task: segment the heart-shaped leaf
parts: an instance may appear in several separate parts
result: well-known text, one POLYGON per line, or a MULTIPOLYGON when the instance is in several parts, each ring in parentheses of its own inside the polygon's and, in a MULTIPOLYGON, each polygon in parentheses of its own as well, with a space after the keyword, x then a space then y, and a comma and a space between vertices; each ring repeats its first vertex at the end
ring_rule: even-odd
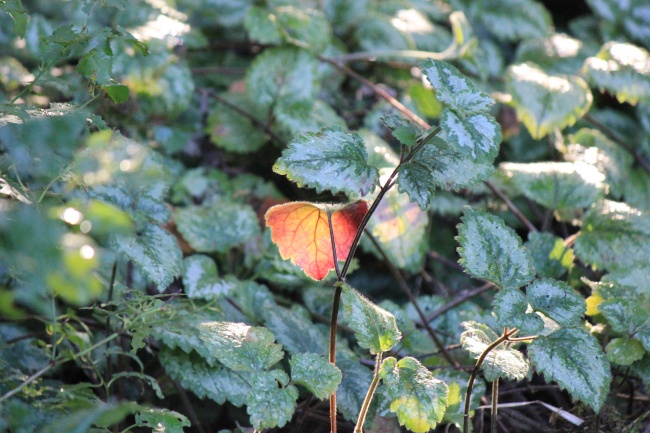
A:
POLYGON ((271 239, 278 245, 279 251, 283 259, 289 259, 304 270, 307 275, 317 280, 322 280, 330 270, 334 269, 334 262, 328 218, 328 213, 330 215, 338 260, 346 260, 356 233, 360 224, 368 210, 368 206, 366 201, 361 200, 337 209, 332 206, 325 206, 307 202, 293 202, 275 206, 269 209, 266 214, 266 224, 271 230, 271 239))

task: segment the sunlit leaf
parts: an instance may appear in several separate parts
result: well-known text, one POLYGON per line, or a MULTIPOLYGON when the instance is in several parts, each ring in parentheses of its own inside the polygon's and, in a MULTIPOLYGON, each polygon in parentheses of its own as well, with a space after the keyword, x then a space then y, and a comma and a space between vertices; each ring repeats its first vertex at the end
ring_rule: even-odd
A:
POLYGON ((595 204, 584 216, 582 228, 575 242, 575 255, 586 263, 608 270, 628 269, 638 265, 647 264, 650 259, 650 215, 646 212, 631 207, 625 203, 604 200, 595 204))
POLYGON ((210 322, 200 325, 201 332, 200 336, 209 351, 225 366, 235 371, 251 372, 258 373, 271 367, 283 358, 284 354, 280 345, 274 343, 275 338, 268 329, 261 327, 252 327, 242 323, 220 322, 210 322))
POLYGON ((350 194, 363 196, 372 191, 378 182, 378 174, 377 169, 367 163, 367 155, 364 144, 358 134, 348 132, 341 128, 334 127, 323 129, 316 133, 305 133, 291 141, 273 167, 276 173, 285 175, 300 186, 313 187, 319 192, 330 190, 334 192, 345 192, 350 194))
POLYGON ((461 245, 458 250, 461 257, 460 262, 470 275, 477 278, 481 278, 491 282, 503 289, 518 289, 533 279, 535 273, 530 254, 527 249, 522 246, 521 240, 512 228, 508 227, 500 218, 482 211, 467 208, 458 229, 459 233, 458 241, 461 245))
POLYGON ((571 163, 567 162, 540 162, 538 163, 502 163, 499 167, 501 172, 508 180, 514 189, 534 201, 550 209, 571 209, 588 207, 604 196, 606 191, 605 176, 593 165, 582 162, 571 163))
POLYGON ((511 95, 518 117, 525 125, 533 138, 542 138, 556 128, 561 129, 572 125, 590 109, 593 98, 588 86, 583 79, 577 76, 560 75, 556 76, 549 75, 532 63, 525 63, 509 67, 506 77, 506 86, 511 95))
POLYGON ((622 103, 627 102, 634 105, 641 101, 650 101, 650 53, 644 49, 628 43, 610 42, 601 48, 600 52, 594 57, 588 58, 585 62, 585 75, 589 83, 597 87, 602 91, 606 91, 613 94, 622 103))
MULTIPOLYGON (((482 370, 485 376, 486 380, 491 382, 500 378, 519 380, 523 379, 527 374, 529 369, 529 365, 522 353, 517 350, 508 347, 508 342, 491 350, 484 359, 482 366, 482 370)), ((488 346, 498 339, 499 335, 487 326, 481 323, 471 321, 462 323, 466 330, 461 336, 461 343, 464 349, 470 352, 473 357, 478 359, 488 346)))
MULTIPOLYGON (((415 271, 422 265, 427 247, 426 233, 429 220, 426 212, 422 211, 416 203, 411 203, 407 194, 401 193, 395 188, 393 188, 386 193, 369 222, 367 229, 381 246, 391 261, 399 268, 415 271)), ((377 257, 383 258, 368 239, 362 238, 363 248, 374 253, 377 257)))
POLYGON ((342 375, 340 370, 323 357, 313 353, 302 353, 293 356, 290 361, 291 377, 293 383, 304 385, 316 397, 320 399, 324 399, 333 393, 337 388, 341 381, 342 375))
POLYGON ((329 212, 336 246, 337 259, 346 260, 358 228, 368 209, 367 202, 362 200, 339 208, 324 206, 306 202, 294 202, 275 206, 268 210, 265 217, 267 226, 271 228, 272 240, 278 245, 281 255, 285 260, 289 259, 303 269, 307 275, 317 280, 323 279, 330 270, 334 269, 334 262, 328 217, 329 212))
POLYGON ((354 289, 346 284, 343 283, 342 302, 343 311, 349 327, 354 330, 355 334, 360 346, 364 348, 369 349, 372 354, 376 354, 388 351, 401 340, 401 334, 397 327, 395 318, 392 314, 376 305, 370 301, 354 289))
POLYGON ((415 158, 400 167, 398 181, 399 191, 407 193, 412 201, 416 202, 423 210, 427 210, 431 203, 437 190, 458 189, 470 187, 487 178, 492 174, 494 168, 492 163, 477 162, 461 151, 452 143, 447 143, 438 138, 434 138, 431 142, 425 145, 415 158))
POLYGON ((562 328, 546 336, 541 336, 534 340, 528 348, 528 354, 536 369, 543 373, 547 380, 557 382, 561 388, 566 389, 575 398, 590 406, 594 411, 598 412, 602 406, 609 390, 611 378, 610 366, 597 340, 581 328, 562 328))
POLYGON ((627 366, 638 360, 642 359, 645 353, 645 349, 639 340, 631 338, 614 338, 606 346, 605 351, 607 355, 607 359, 612 363, 620 365, 627 366))
POLYGON ((398 361, 392 357, 384 359, 381 367, 380 376, 385 384, 391 401, 390 410, 396 413, 400 424, 412 431, 417 433, 426 432, 433 428, 442 420, 447 404, 448 387, 443 381, 436 379, 430 371, 414 358, 406 357, 398 361))

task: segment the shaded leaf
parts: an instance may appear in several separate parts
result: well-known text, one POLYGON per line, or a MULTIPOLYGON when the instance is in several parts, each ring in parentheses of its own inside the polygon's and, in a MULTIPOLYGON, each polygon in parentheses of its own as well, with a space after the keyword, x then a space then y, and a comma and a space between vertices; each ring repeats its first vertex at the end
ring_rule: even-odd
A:
MULTIPOLYGON (((247 117, 243 116, 233 108, 220 104, 210 115, 207 120, 206 131, 210 136, 211 142, 224 150, 235 153, 249 153, 259 150, 268 140, 266 134, 247 117)), ((262 122, 266 113, 252 100, 248 96, 234 93, 226 93, 219 96, 249 114, 254 118, 262 122)))
POLYGON ((200 336, 209 351, 223 364, 234 371, 251 372, 258 373, 271 367, 283 358, 284 354, 280 345, 274 343, 275 338, 268 329, 261 327, 252 327, 242 323, 220 322, 209 322, 200 325, 200 336))
POLYGON ((220 298, 231 292, 236 286, 236 281, 230 278, 219 278, 217 268, 215 262, 209 257, 201 254, 197 254, 185 258, 183 261, 183 269, 182 276, 186 294, 190 298, 197 298, 210 300, 220 298))
POLYGON ((574 257, 573 250, 565 246, 563 239, 546 232, 531 232, 528 236, 528 241, 524 244, 530 252, 538 277, 554 278, 559 279, 573 266, 574 257))
POLYGON ((118 85, 106 85, 102 86, 102 88, 113 102, 120 104, 124 103, 128 100, 129 96, 129 87, 122 85, 118 85))
MULTIPOLYGON (((517 350, 508 347, 510 343, 505 343, 491 350, 484 359, 482 366, 483 372, 487 381, 491 382, 500 378, 519 380, 523 379, 527 374, 529 369, 529 365, 522 353, 517 350)), ((466 330, 461 336, 461 343, 464 349, 468 351, 477 360, 488 346, 498 339, 499 335, 486 325, 476 322, 470 321, 468 322, 463 322, 463 326, 466 330)))
POLYGON ((544 322, 538 315, 527 313, 529 307, 528 300, 525 294, 518 290, 505 290, 496 294, 492 303, 493 307, 493 311, 497 318, 497 322, 498 330, 506 327, 513 328, 517 327, 523 335, 537 335, 544 327, 544 322))
POLYGON ((593 98, 589 88, 582 78, 575 76, 562 75, 554 76, 549 75, 532 63, 519 64, 509 67, 506 77, 506 88, 510 92, 518 117, 525 125, 533 138, 541 138, 545 136, 556 128, 561 129, 572 125, 590 109, 593 98))
POLYGON ((527 249, 522 246, 521 240, 512 228, 508 227, 500 218, 482 211, 467 208, 462 219, 462 223, 458 227, 459 235, 457 239, 461 246, 457 249, 461 257, 460 262, 471 276, 489 281, 503 289, 518 289, 533 279, 535 273, 530 254, 527 249))
POLYGON ((546 336, 540 336, 531 343, 528 348, 528 354, 536 369, 543 373, 547 380, 557 382, 561 388, 566 389, 575 398, 590 406, 594 411, 598 412, 602 406, 608 393, 611 379, 610 366, 596 339, 588 333, 580 328, 562 328, 546 336))
POLYGON ((650 40, 650 20, 647 14, 647 3, 643 0, 587 0, 587 2, 596 15, 600 16, 603 20, 603 22, 617 30, 622 28, 631 37, 643 43, 647 46, 649 45, 647 41, 650 40))
POLYGON ((267 226, 271 229, 271 238, 278 247, 283 260, 289 259, 305 271, 307 275, 316 280, 321 280, 325 278, 330 270, 335 268, 330 229, 329 213, 336 247, 337 259, 343 261, 347 259, 358 229, 368 210, 367 201, 360 200, 342 207, 324 206, 307 202, 293 202, 274 206, 268 210, 265 216, 267 226))
POLYGON ((502 140, 502 135, 500 126, 492 117, 481 113, 464 116, 457 114, 453 110, 444 109, 441 116, 440 123, 444 137, 447 141, 454 145, 458 151, 470 154, 470 156, 480 162, 492 162, 498 153, 499 145, 502 140))
POLYGON ((10 15, 14 22, 14 31, 19 37, 24 38, 27 26, 27 12, 24 8, 22 4, 21 0, 5 0, 0 6, 0 10, 3 10, 10 15))
POLYGON ((597 87, 602 91, 606 91, 614 95, 621 103, 628 102, 633 105, 645 101, 650 101, 650 53, 646 50, 628 43, 610 42, 603 46, 596 56, 588 58, 585 62, 585 76, 589 83, 597 87))
POLYGON ((354 357, 348 352, 338 354, 337 367, 341 370, 343 378, 337 392, 337 399, 340 411, 345 418, 351 421, 356 421, 373 376, 370 369, 360 364, 359 359, 354 357))
POLYGON ((277 370, 266 372, 260 372, 253 376, 251 382, 251 386, 254 391, 249 396, 247 402, 247 411, 251 418, 251 422, 256 430, 261 430, 265 428, 279 427, 283 427, 292 417, 296 407, 296 401, 298 397, 298 390, 292 385, 286 386, 289 381, 287 375, 283 371, 277 370))
POLYGON ((424 131, 420 128, 409 121, 400 116, 389 114, 382 118, 383 123, 391 130, 391 134, 403 145, 407 146, 411 146, 415 145, 418 138, 424 131))
POLYGON ((302 353, 292 356, 290 361, 291 375, 291 379, 293 383, 304 385, 316 397, 320 399, 325 399, 335 391, 340 383, 342 376, 341 372, 337 367, 321 356, 313 353, 302 353))
POLYGON ((112 244, 118 253, 135 264, 157 287, 160 292, 164 291, 174 279, 181 275, 182 267, 182 253, 174 236, 156 224, 148 223, 134 235, 117 235, 112 237, 112 244))
POLYGON ((176 209, 174 213, 174 221, 176 222, 178 231, 182 234, 184 239, 198 252, 225 252, 234 247, 241 244, 260 232, 259 222, 255 213, 249 205, 227 202, 218 202, 208 206, 190 206, 176 209))
POLYGON ((334 192, 344 192, 356 196, 363 196, 371 192, 378 183, 378 170, 366 162, 368 158, 363 141, 358 134, 348 132, 338 127, 323 129, 316 133, 305 133, 291 141, 273 167, 276 173, 285 175, 300 186, 315 188, 318 193, 327 190, 334 192))
POLYGON ((279 306, 275 306, 263 312, 263 316, 265 320, 265 326, 276 336, 276 340, 283 345, 283 348, 294 355, 309 353, 320 354, 324 355, 327 347, 327 339, 323 332, 312 322, 308 312, 299 306, 295 306, 291 309, 287 309, 279 306))
POLYGON ((380 372, 380 376, 387 387, 388 395, 390 399, 390 410, 396 413, 400 424, 414 432, 426 432, 435 427, 443 418, 447 404, 448 387, 444 382, 435 378, 432 373, 415 358, 405 357, 398 361, 392 357, 384 359, 380 372))
POLYGON ((188 354, 179 350, 172 350, 165 348, 159 354, 159 359, 166 372, 172 379, 176 380, 186 389, 191 391, 200 398, 208 398, 219 404, 223 404, 227 401, 238 407, 246 403, 247 397, 252 390, 249 384, 238 374, 222 367, 209 365, 202 359, 192 353, 188 354))
POLYGON ((183 433, 184 431, 183 427, 190 427, 191 424, 188 418, 184 415, 175 411, 165 409, 147 408, 149 409, 142 410, 136 414, 136 422, 137 426, 150 427, 153 431, 157 430, 161 430, 167 433, 183 433))
POLYGON ((392 314, 369 301, 353 288, 344 283, 338 283, 343 284, 342 301, 344 314, 349 326, 353 329, 360 346, 364 348, 369 349, 372 354, 378 354, 389 350, 401 340, 401 334, 397 327, 395 318, 392 314))
POLYGON ((609 362, 620 365, 627 366, 643 358, 645 351, 644 347, 639 340, 630 338, 613 338, 607 345, 605 349, 609 362))
POLYGON ((499 39, 510 41, 516 41, 522 39, 526 39, 545 36, 552 26, 552 20, 549 12, 541 3, 531 0, 488 0, 483 2, 480 14, 481 20, 490 31, 499 39))
POLYGON ((560 281, 549 279, 542 279, 535 281, 526 288, 526 294, 531 307, 535 310, 543 313, 563 326, 578 326, 582 317, 585 313, 586 307, 584 298, 578 294, 569 286, 565 283, 560 281))

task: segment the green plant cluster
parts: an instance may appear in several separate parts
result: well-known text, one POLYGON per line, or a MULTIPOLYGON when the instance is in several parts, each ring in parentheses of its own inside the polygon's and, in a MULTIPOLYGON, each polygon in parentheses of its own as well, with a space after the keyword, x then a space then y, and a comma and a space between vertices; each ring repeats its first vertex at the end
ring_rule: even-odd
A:
POLYGON ((650 392, 650 22, 644 0, 588 0, 573 12, 551 10, 536 0, 323 0, 145 0, 0 0, 0 433, 324 431, 561 431, 643 432, 650 424, 646 405, 650 392), (290 261, 283 260, 263 217, 269 208, 291 200, 320 204, 367 200, 370 209, 353 242, 350 256, 319 283, 290 261))

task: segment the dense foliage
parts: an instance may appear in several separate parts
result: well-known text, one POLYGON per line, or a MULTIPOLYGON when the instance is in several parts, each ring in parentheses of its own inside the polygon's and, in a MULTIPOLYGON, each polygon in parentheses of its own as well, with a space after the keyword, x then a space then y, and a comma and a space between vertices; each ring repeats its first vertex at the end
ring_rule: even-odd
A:
POLYGON ((462 431, 648 432, 650 423, 650 131, 650 14, 644 0, 588 0, 558 14, 535 0, 267 0, 0 0, 0 331, 0 432, 143 432, 330 431, 330 406, 337 398, 339 432, 462 431), (329 317, 340 306, 340 325, 329 317))

